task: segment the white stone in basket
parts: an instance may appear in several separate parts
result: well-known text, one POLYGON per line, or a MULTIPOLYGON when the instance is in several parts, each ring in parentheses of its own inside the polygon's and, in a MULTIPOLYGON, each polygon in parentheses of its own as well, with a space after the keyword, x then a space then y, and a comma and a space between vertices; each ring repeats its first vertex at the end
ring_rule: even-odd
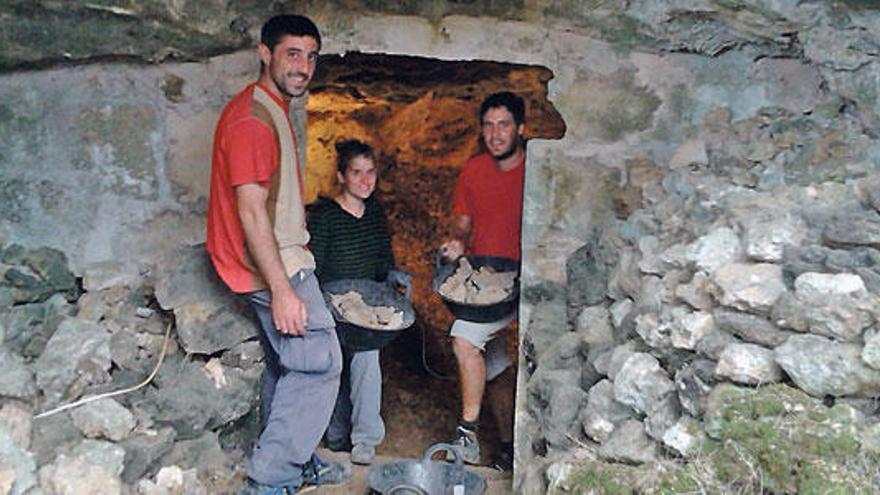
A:
POLYGON ((449 300, 465 304, 488 305, 503 301, 513 292, 517 273, 513 271, 496 272, 493 268, 485 266, 475 270, 466 258, 461 258, 457 269, 438 287, 438 292, 449 300))
POLYGON ((363 327, 377 329, 397 329, 402 327, 404 322, 404 312, 391 307, 385 306, 371 306, 366 303, 360 293, 352 290, 342 294, 330 294, 331 303, 338 313, 348 322, 363 327))

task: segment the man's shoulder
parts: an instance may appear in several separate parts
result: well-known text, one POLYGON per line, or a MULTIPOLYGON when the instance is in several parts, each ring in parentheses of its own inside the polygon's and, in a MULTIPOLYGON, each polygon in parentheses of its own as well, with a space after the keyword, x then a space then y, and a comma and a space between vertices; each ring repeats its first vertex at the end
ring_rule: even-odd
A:
POLYGON ((472 157, 465 162, 460 173, 461 177, 468 178, 479 177, 491 172, 491 170, 495 165, 494 159, 487 153, 482 153, 472 157))
POLYGON ((218 128, 223 128, 253 125, 272 128, 272 121, 267 109, 254 98, 254 90, 257 83, 252 83, 237 94, 229 101, 222 114, 218 122, 218 128))
POLYGON ((462 167, 462 173, 472 173, 477 170, 481 169, 487 166, 492 164, 492 160, 491 156, 487 153, 482 153, 471 157, 465 161, 462 167))
POLYGON ((490 154, 484 152, 476 155, 472 157, 465 161, 464 168, 470 168, 484 166, 494 164, 494 160, 490 154))

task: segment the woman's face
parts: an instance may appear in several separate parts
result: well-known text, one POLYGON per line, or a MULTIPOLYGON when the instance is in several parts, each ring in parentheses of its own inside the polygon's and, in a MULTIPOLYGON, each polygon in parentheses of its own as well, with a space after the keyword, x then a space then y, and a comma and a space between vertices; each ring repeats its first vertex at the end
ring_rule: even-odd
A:
POLYGON ((344 174, 337 171, 338 179, 343 188, 344 192, 361 199, 366 199, 372 194, 375 189, 377 178, 377 171, 373 159, 361 155, 354 158, 350 161, 344 174))

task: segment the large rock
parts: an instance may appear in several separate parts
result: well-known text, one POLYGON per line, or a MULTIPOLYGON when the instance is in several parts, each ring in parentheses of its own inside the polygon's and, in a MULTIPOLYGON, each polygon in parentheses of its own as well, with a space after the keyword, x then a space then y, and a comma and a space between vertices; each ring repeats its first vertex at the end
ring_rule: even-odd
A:
POLYGON ((136 425, 136 420, 130 411, 111 398, 106 398, 88 403, 74 410, 70 414, 74 423, 87 438, 106 438, 117 442, 126 439, 136 425))
POLYGON ((111 335, 97 324, 76 318, 65 318, 49 341, 45 350, 34 364, 37 385, 43 390, 48 404, 55 404, 63 399, 76 399, 87 385, 106 382, 109 378, 109 369, 111 365, 109 340, 111 335))
POLYGON ((602 374, 613 380, 626 361, 633 353, 637 352, 638 347, 635 341, 628 341, 609 350, 604 351, 595 357, 593 364, 597 372, 602 374))
POLYGON ((741 384, 756 385, 778 382, 782 379, 782 371, 775 361, 774 354, 772 350, 753 344, 729 344, 721 353, 715 373, 719 376, 741 384))
POLYGON ((156 284, 155 293, 156 298, 162 308, 168 310, 173 309, 188 303, 204 301, 215 301, 219 304, 232 303, 235 298, 219 278, 214 269, 204 245, 182 247, 176 252, 168 254, 158 262, 155 271, 156 284))
POLYGON ((681 416, 681 405, 676 394, 672 393, 666 395, 658 402, 652 405, 644 421, 645 431, 650 437, 659 442, 667 430, 675 424, 681 416))
POLYGON ((800 304, 801 316, 807 330, 813 333, 833 338, 840 341, 853 342, 860 340, 862 332, 874 322, 880 309, 873 296, 869 295, 859 275, 846 274, 802 273, 795 281, 795 297, 800 304))
POLYGON ((580 379, 580 372, 576 369, 554 369, 539 367, 531 377, 528 382, 527 388, 529 409, 536 417, 540 416, 541 412, 549 403, 553 394, 554 389, 573 386, 578 386, 580 379))
POLYGON ((32 439, 30 449, 33 453, 38 465, 42 466, 51 462, 61 452, 67 451, 84 440, 79 430, 73 423, 68 414, 58 413, 35 420, 32 425, 32 439))
MULTIPOLYGON (((706 400, 712 388, 710 379, 704 380, 699 369, 700 363, 686 365, 676 372, 674 379, 678 398, 682 408, 692 416, 697 417, 701 416, 706 400)), ((706 363, 711 365, 711 361, 706 363)))
POLYGON ((570 332, 563 335, 538 357, 538 364, 541 369, 579 369, 584 359, 585 350, 587 346, 584 340, 584 335, 579 333, 570 332))
POLYGON ((613 383, 609 380, 602 380, 589 389, 586 405, 579 415, 584 433, 593 440, 600 443, 605 442, 618 424, 627 419, 635 419, 636 415, 632 408, 618 402, 614 398, 613 383))
POLYGON ((155 380, 156 388, 151 388, 146 395, 146 399, 140 406, 151 415, 156 422, 173 426, 177 433, 177 438, 182 440, 197 437, 207 429, 212 429, 232 422, 248 413, 257 402, 257 386, 261 372, 260 367, 244 370, 235 367, 217 366, 209 369, 205 363, 197 361, 187 361, 183 363, 170 363, 161 369, 155 380))
POLYGON ((780 218, 770 219, 750 224, 745 232, 745 251, 750 259, 760 262, 778 263, 783 260, 784 251, 787 246, 798 246, 805 236, 806 226, 803 221, 795 217, 787 216, 780 218))
POLYGON ((880 371, 868 367, 861 360, 861 347, 855 344, 837 343, 818 335, 798 335, 790 338, 782 345, 775 349, 776 361, 791 378, 797 386, 813 396, 822 397, 827 395, 871 397, 880 393, 880 371))
POLYGON ((861 211, 860 212, 847 214, 835 219, 827 224, 822 233, 822 239, 827 245, 838 247, 869 246, 875 248, 880 248, 880 213, 861 211))
POLYGON ((171 451, 162 458, 161 464, 167 466, 178 466, 184 470, 195 469, 203 478, 214 480, 230 479, 234 477, 235 462, 233 457, 222 449, 217 432, 207 432, 196 439, 176 442, 171 451))
POLYGON ((711 310, 714 306, 714 302, 710 295, 710 277, 704 272, 700 271, 695 273, 691 281, 686 284, 682 284, 675 288, 675 297, 686 303, 695 309, 706 311, 711 310))
POLYGON ((109 473, 115 476, 119 476, 123 471, 124 467, 125 449, 118 444, 111 442, 99 440, 87 439, 75 446, 69 454, 73 457, 78 457, 83 459, 86 464, 103 467, 109 473))
POLYGON ((680 308, 674 308, 673 311, 676 319, 671 329, 670 336, 673 346, 680 349, 694 350, 702 339, 715 328, 715 323, 712 314, 702 311, 677 313, 680 308))
POLYGON ((50 464, 40 469, 39 475, 41 488, 47 492, 56 495, 114 495, 122 493, 122 485, 120 479, 105 467, 97 464, 93 464, 81 456, 72 457, 62 454, 50 464))
POLYGON ((841 296, 860 295, 865 293, 866 289, 863 281, 858 275, 843 273, 837 274, 815 273, 803 273, 797 277, 794 282, 795 292, 798 297, 805 301, 812 302, 817 302, 824 298, 831 296, 841 296))
POLYGON ((609 439, 599 447, 598 455, 603 459, 630 464, 639 464, 648 463, 656 460, 659 454, 659 446, 647 436, 643 423, 636 420, 627 420, 614 430, 609 439))
POLYGON ((771 264, 747 264, 733 263, 721 267, 714 273, 713 280, 718 290, 717 297, 722 305, 748 312, 759 313, 767 313, 785 289, 780 266, 771 264))
POLYGON ((21 399, 28 399, 33 397, 37 391, 34 374, 21 357, 5 347, 0 347, 0 367, 3 371, 0 375, 0 397, 9 397, 21 399))
POLYGON ((732 229, 724 227, 715 230, 693 242, 687 252, 688 259, 695 264, 697 268, 711 275, 721 267, 741 260, 743 256, 742 247, 739 237, 732 229))
POLYGON ((689 458, 696 456, 700 453, 706 437, 699 422, 690 416, 682 416, 677 422, 665 431, 662 438, 663 445, 682 457, 689 458))
POLYGON ((198 476, 198 472, 195 468, 183 470, 177 465, 163 466, 155 476, 155 480, 140 480, 137 485, 138 493, 142 495, 171 495, 176 493, 191 495, 207 495, 211 493, 198 476))
POLYGON ((121 475, 124 482, 133 483, 140 478, 163 456, 173 448, 176 435, 175 431, 169 427, 145 432, 139 432, 131 436, 121 444, 125 451, 124 468, 121 475))
POLYGON ((567 312, 565 302, 561 294, 556 293, 555 287, 547 299, 543 299, 531 309, 527 323, 528 332, 524 339, 524 347, 530 344, 532 356, 539 357, 557 341, 562 336, 570 333, 570 325, 567 318, 567 312))
POLYGON ((648 345, 654 348, 665 348, 670 346, 681 349, 694 350, 702 339, 714 329, 714 322, 711 314, 701 311, 693 312, 683 306, 665 307, 659 315, 655 313, 645 313, 636 317, 636 331, 648 345))
POLYGON ((613 342, 614 338, 613 330, 611 322, 611 312, 604 306, 593 306, 582 309, 578 315, 575 323, 575 327, 578 334, 582 335, 584 341, 589 344, 601 344, 613 342))
POLYGON ((36 472, 36 464, 31 453, 17 444, 13 437, 7 429, 0 427, 0 471, 10 469, 13 473, 15 479, 11 495, 23 495, 30 492, 31 488, 35 486, 37 481, 36 472))
POLYGON ((8 401, 0 409, 0 430, 5 430, 10 436, 13 442, 21 449, 26 450, 30 448, 32 429, 32 419, 33 413, 30 408, 21 403, 13 401, 8 401))
POLYGON ((75 313, 76 307, 68 302, 62 294, 54 294, 44 301, 33 303, 17 305, 11 308, 8 314, 0 318, 6 320, 7 331, 3 346, 14 352, 30 358, 39 356, 45 347, 46 343, 57 329, 59 319, 65 316, 70 316, 75 313))
POLYGON ((574 444, 573 439, 577 439, 581 430, 581 426, 577 416, 587 400, 587 394, 580 387, 566 386, 553 390, 543 414, 538 417, 542 433, 549 446, 559 449, 568 449, 574 444))
POLYGON ((159 261, 156 271, 156 297, 163 309, 174 309, 179 339, 186 353, 212 354, 229 349, 242 342, 255 336, 257 331, 251 315, 251 311, 240 297, 233 294, 218 277, 203 245, 183 248, 159 261))
POLYGON ((229 305, 220 301, 207 300, 184 303, 174 308, 177 326, 177 333, 183 349, 188 353, 206 354, 208 355, 227 350, 244 341, 257 336, 257 329, 246 308, 239 304, 229 305))
POLYGON ((15 303, 43 302, 53 294, 60 292, 70 292, 76 290, 76 279, 69 269, 66 254, 58 250, 47 247, 29 250, 15 243, 6 247, 0 246, 0 263, 10 265, 6 270, 0 283, 0 287, 5 289, 15 303))
POLYGON ((864 337, 865 344, 862 351, 862 361, 869 366, 877 370, 880 370, 880 330, 873 328, 865 332, 864 337))
POLYGON ((670 160, 669 168, 674 170, 679 168, 692 167, 698 168, 702 166, 708 165, 709 161, 705 143, 699 139, 690 139, 681 144, 677 149, 670 160))
POLYGON ((604 301, 611 269, 615 264, 617 257, 616 251, 610 246, 596 233, 591 233, 587 243, 576 251, 566 260, 567 300, 568 306, 577 307, 596 305, 604 301))
POLYGON ((793 333, 779 329, 764 317, 743 313, 722 308, 717 308, 713 314, 717 328, 747 342, 767 347, 775 347, 785 342, 793 333))
POLYGON ((626 361, 614 379, 614 396, 617 401, 627 405, 642 413, 646 413, 650 410, 651 406, 659 401, 667 394, 674 390, 674 385, 660 365, 659 361, 651 355, 644 353, 634 353, 626 361))

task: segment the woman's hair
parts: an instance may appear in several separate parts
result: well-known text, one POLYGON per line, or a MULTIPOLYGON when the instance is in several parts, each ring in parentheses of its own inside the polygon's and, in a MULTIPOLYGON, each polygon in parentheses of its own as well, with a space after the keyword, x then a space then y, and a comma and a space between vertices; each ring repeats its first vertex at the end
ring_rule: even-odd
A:
POLYGON ((359 140, 344 140, 336 143, 335 146, 337 154, 337 168, 338 172, 344 175, 351 161, 358 156, 363 156, 375 161, 373 150, 371 146, 359 140))

